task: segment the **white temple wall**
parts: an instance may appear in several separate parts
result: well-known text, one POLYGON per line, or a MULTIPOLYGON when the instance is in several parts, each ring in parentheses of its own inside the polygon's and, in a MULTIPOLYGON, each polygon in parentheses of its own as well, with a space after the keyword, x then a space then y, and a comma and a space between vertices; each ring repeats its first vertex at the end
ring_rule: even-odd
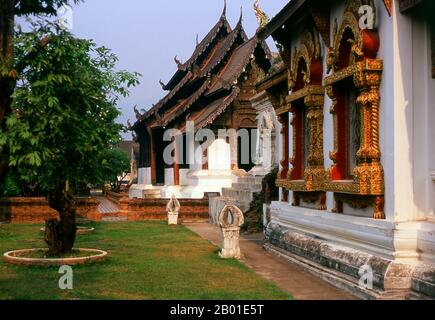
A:
POLYGON ((171 186, 175 184, 174 177, 174 169, 172 168, 165 168, 165 186, 171 186))
POLYGON ((231 150, 230 145, 223 139, 216 139, 210 147, 209 146, 208 153, 209 156, 208 163, 209 170, 231 170, 231 150))
POLYGON ((413 139, 413 112, 412 108, 413 96, 412 88, 414 87, 412 76, 413 72, 412 67, 412 21, 409 16, 401 14, 398 9, 398 3, 395 1, 392 19, 392 37, 393 39, 391 59, 386 60, 388 64, 384 68, 388 73, 391 69, 393 73, 391 80, 387 78, 388 83, 393 83, 393 90, 387 92, 383 92, 383 96, 387 99, 394 98, 393 103, 388 105, 389 109, 389 114, 393 117, 389 120, 394 128, 386 134, 393 136, 393 158, 391 162, 388 158, 386 165, 394 165, 387 176, 387 196, 395 202, 391 206, 394 211, 394 217, 395 221, 413 221, 416 217, 416 211, 413 186, 414 184, 412 163, 414 146, 413 139))
MULTIPOLYGON (((385 174, 385 206, 386 220, 373 220, 367 210, 352 209, 345 204, 344 209, 345 215, 330 212, 334 207, 333 193, 327 191, 327 204, 328 212, 295 207, 283 202, 274 202, 272 206, 272 222, 296 231, 315 234, 329 240, 354 248, 374 253, 389 259, 412 260, 418 259, 417 248, 417 235, 418 225, 414 221, 415 209, 413 193, 413 169, 411 163, 413 156, 413 112, 407 101, 412 101, 412 91, 405 88, 412 88, 412 70, 409 66, 409 62, 412 57, 412 35, 409 23, 395 20, 407 20, 405 16, 393 13, 393 18, 388 16, 381 0, 377 3, 377 27, 382 41, 377 59, 384 59, 384 70, 380 90, 381 99, 380 114, 380 143, 385 174), (397 222, 411 222, 398 225, 397 222)), ((328 156, 334 148, 333 118, 330 113, 331 101, 325 93, 324 116, 324 153, 325 169, 329 169, 333 163, 328 156)), ((344 7, 344 1, 331 9, 331 27, 336 17, 340 26, 344 7)), ((290 147, 290 157, 292 153, 292 127, 290 126, 289 135, 290 147)), ((298 38, 292 40, 292 47, 297 46, 299 42, 298 38)), ((281 134, 279 153, 282 160, 281 134)), ((290 203, 293 195, 289 195, 290 203)), ((324 62, 326 76, 326 62, 324 62)))
POLYGON ((145 168, 139 168, 138 171, 138 184, 141 185, 151 185, 151 168, 149 167, 145 168))
POLYGON ((188 171, 189 173, 190 169, 189 169, 181 169, 179 170, 180 180, 180 184, 181 186, 185 186, 189 185, 188 171))
POLYGON ((394 125, 393 121, 395 110, 395 100, 393 95, 394 89, 393 54, 393 31, 392 18, 388 16, 382 1, 376 1, 377 13, 377 24, 375 27, 378 29, 380 38, 380 48, 378 52, 378 58, 383 60, 384 67, 382 75, 382 80, 380 86, 380 92, 379 129, 381 160, 384 170, 385 192, 385 205, 384 209, 386 220, 395 221, 395 191, 393 187, 395 180, 394 176, 395 172, 394 159, 394 125))
POLYGON ((413 101, 414 123, 414 153, 413 160, 415 204, 417 205, 418 218, 424 218, 433 216, 435 204, 435 185, 432 180, 430 173, 435 168, 434 153, 434 146, 435 131, 433 130, 435 118, 435 114, 433 109, 435 94, 435 81, 432 77, 431 71, 432 67, 431 58, 431 53, 430 30, 427 22, 416 19, 413 19, 412 24, 413 40, 413 80, 414 84, 413 101))

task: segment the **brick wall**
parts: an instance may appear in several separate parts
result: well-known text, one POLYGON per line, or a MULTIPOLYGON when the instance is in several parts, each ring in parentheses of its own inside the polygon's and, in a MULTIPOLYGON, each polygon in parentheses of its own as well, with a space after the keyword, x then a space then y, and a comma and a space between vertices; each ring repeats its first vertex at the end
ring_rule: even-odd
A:
MULTIPOLYGON (((77 199, 77 216, 80 218, 86 218, 93 221, 102 221, 103 217, 110 218, 124 218, 129 221, 144 221, 149 220, 166 221, 167 217, 166 206, 169 199, 130 199, 124 196, 120 196, 119 205, 120 210, 116 213, 106 214, 99 213, 98 208, 99 203, 97 199, 91 198, 81 198, 77 199)), ((58 217, 58 213, 49 207, 45 198, 0 198, 0 221, 14 223, 44 223, 45 220, 58 217)), ((179 199, 181 207, 178 221, 185 222, 209 221, 208 198, 202 199, 179 199)))
MULTIPOLYGON (((167 219, 167 215, 166 206, 169 200, 167 199, 129 199, 123 198, 120 203, 120 214, 126 214, 129 221, 155 220, 166 221, 167 219)), ((208 221, 209 217, 208 203, 209 201, 207 197, 203 199, 179 199, 181 207, 179 216, 179 220, 184 222, 193 221, 197 222, 202 221, 208 221)))
MULTIPOLYGON (((58 218, 58 213, 54 210, 50 208, 45 198, 0 198, 0 221, 14 223, 43 223, 45 220, 53 218, 58 218)), ((93 198, 77 198, 77 216, 81 218, 86 218, 99 221, 98 205, 99 204, 97 200, 93 198)))

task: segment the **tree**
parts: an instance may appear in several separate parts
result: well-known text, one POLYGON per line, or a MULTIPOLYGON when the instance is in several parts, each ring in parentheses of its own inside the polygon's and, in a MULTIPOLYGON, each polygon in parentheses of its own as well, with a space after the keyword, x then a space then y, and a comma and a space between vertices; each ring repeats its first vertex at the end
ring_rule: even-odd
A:
MULTIPOLYGON (((26 60, 28 61, 30 57, 21 57, 21 59, 15 59, 14 50, 14 40, 15 16, 44 15, 55 15, 59 7, 66 4, 78 3, 82 0, 0 0, 0 131, 5 130, 5 120, 12 111, 11 105, 12 103, 12 95, 15 89, 19 75, 27 66, 26 60)), ((0 184, 5 181, 8 165, 8 150, 4 148, 0 150, 0 184)), ((35 50, 29 52, 30 56, 35 54, 35 52, 45 46, 44 41, 35 43, 35 50)))
POLYGON ((123 71, 114 72, 117 58, 109 49, 96 46, 93 41, 78 39, 57 25, 44 20, 33 25, 34 31, 29 33, 19 32, 16 37, 15 53, 18 59, 25 59, 28 66, 18 77, 18 85, 12 97, 12 107, 14 111, 6 119, 6 130, 0 134, 0 145, 6 145, 10 152, 9 163, 23 178, 33 181, 46 191, 50 207, 59 212, 60 220, 46 222, 46 240, 51 255, 60 255, 70 252, 74 246, 76 229, 75 218, 76 207, 74 199, 68 187, 68 181, 74 180, 80 183, 96 181, 99 175, 99 161, 104 150, 119 143, 122 126, 114 122, 120 113, 116 107, 119 97, 128 95, 128 88, 137 84, 137 75, 123 71), (38 50, 27 60, 28 55, 44 37, 51 39, 43 50, 38 50))
POLYGON ((121 187, 122 182, 128 174, 130 170, 130 161, 128 156, 125 151, 118 148, 111 149, 107 149, 102 155, 101 166, 101 180, 103 183, 110 182, 111 187, 115 192, 119 192, 121 187))

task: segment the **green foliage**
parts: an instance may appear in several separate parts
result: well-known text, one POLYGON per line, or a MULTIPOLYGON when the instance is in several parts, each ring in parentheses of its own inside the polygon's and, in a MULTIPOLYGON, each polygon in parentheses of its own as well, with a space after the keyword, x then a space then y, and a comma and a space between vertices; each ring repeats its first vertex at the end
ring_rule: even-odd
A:
POLYGON ((39 21, 33 24, 34 31, 27 33, 21 31, 16 34, 15 59, 21 61, 29 57, 28 66, 19 77, 17 87, 13 96, 13 114, 8 117, 6 124, 7 128, 6 132, 0 132, 0 144, 6 144, 10 152, 9 166, 15 168, 21 176, 36 182, 45 190, 51 190, 57 184, 68 179, 86 183, 97 180, 100 174, 98 167, 102 152, 120 141, 120 132, 122 126, 114 122, 120 113, 116 107, 120 96, 128 96, 128 89, 138 83, 137 75, 124 71, 115 71, 117 57, 106 48, 96 46, 93 41, 74 38, 72 34, 55 24, 45 21, 39 21), (41 38, 49 42, 42 50, 38 49, 41 38))
POLYGON ((22 192, 19 181, 15 175, 11 174, 9 174, 6 178, 4 184, 0 186, 0 197, 17 197, 22 195, 22 192))
POLYGON ((130 170, 130 161, 128 156, 125 151, 118 148, 114 148, 112 149, 108 149, 103 152, 101 156, 100 165, 100 172, 101 182, 104 183, 108 182, 111 186, 113 191, 119 192, 121 184, 123 179, 130 170))
POLYGON ((279 198, 279 189, 276 185, 276 179, 279 171, 278 167, 276 167, 265 176, 262 181, 262 191, 258 193, 254 193, 252 201, 250 205, 250 210, 246 213, 245 224, 241 228, 243 231, 251 233, 259 232, 263 230, 263 207, 264 203, 269 204, 273 201, 277 201, 279 198))
POLYGON ((82 0, 14 0, 15 4, 15 11, 17 15, 45 14, 52 15, 56 14, 58 8, 65 4, 69 4, 78 3, 82 0))

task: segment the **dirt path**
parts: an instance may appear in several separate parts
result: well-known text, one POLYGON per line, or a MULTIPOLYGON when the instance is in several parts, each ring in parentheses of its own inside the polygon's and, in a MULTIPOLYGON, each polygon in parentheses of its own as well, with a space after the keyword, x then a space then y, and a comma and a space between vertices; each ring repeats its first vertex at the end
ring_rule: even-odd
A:
MULTIPOLYGON (((262 246, 262 234, 246 237, 242 235, 240 245, 242 252, 242 261, 261 276, 271 281, 285 291, 293 295, 295 299, 302 300, 355 300, 357 298, 315 277, 301 269, 301 268, 286 261, 265 251, 262 246)), ((221 232, 218 227, 207 223, 189 223, 184 225, 191 230, 216 245, 220 246, 221 242, 221 232)))

